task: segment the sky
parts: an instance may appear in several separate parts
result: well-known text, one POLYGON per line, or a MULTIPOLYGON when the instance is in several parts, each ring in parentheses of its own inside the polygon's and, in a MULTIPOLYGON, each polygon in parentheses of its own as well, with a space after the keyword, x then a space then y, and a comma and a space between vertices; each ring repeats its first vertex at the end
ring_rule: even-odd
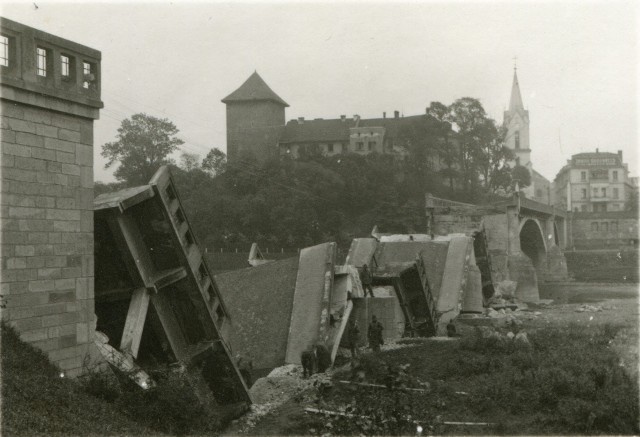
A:
POLYGON ((307 2, 108 2, 36 2, 0 3, 0 15, 102 51, 102 99, 105 106, 95 124, 94 147, 96 181, 113 181, 113 168, 105 169, 106 160, 100 156, 102 144, 115 140, 120 121, 140 111, 175 122, 185 143, 180 150, 204 156, 214 146, 226 152, 225 105, 220 102, 256 70, 273 90, 291 106, 286 109, 286 120, 298 118, 338 118, 341 114, 379 117, 397 110, 406 115, 422 114, 433 100, 448 104, 462 97, 477 97, 491 117, 502 123, 503 111, 508 106, 515 58, 525 108, 529 110, 531 155, 534 168, 551 180, 573 154, 596 150, 614 152, 622 150, 632 176, 638 176, 638 81, 640 1, 514 1, 307 2))

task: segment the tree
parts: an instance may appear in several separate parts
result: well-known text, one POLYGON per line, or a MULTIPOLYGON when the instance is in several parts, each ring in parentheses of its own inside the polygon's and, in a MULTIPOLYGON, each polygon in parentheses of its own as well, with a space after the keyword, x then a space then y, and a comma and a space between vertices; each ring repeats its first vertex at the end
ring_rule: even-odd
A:
POLYGON ((226 171, 227 163, 227 159, 226 154, 217 148, 212 148, 205 157, 202 162, 202 169, 208 172, 214 176, 224 173, 226 171))
POLYGON ((511 172, 511 177, 514 182, 518 181, 519 188, 523 188, 531 185, 531 175, 528 169, 521 165, 516 165, 511 172))
POLYGON ((160 166, 173 163, 168 156, 176 150, 178 146, 184 143, 181 139, 175 137, 179 132, 175 125, 167 119, 161 119, 142 113, 132 115, 129 119, 123 120, 118 131, 117 140, 103 145, 101 155, 109 160, 104 168, 110 168, 115 162, 120 164, 114 173, 117 180, 125 183, 130 186, 146 184, 160 166))
POLYGON ((198 154, 183 152, 180 159, 181 160, 180 167, 184 170, 188 172, 195 170, 200 168, 200 157, 198 154))
POLYGON ((452 132, 450 120, 451 120, 449 108, 440 102, 432 102, 427 109, 427 114, 439 123, 434 126, 435 132, 439 139, 436 144, 436 147, 441 161, 446 165, 445 169, 440 170, 440 174, 448 180, 449 184, 450 194, 454 192, 454 180, 458 175, 458 171, 456 170, 457 154, 455 146, 451 140, 451 136, 452 132))

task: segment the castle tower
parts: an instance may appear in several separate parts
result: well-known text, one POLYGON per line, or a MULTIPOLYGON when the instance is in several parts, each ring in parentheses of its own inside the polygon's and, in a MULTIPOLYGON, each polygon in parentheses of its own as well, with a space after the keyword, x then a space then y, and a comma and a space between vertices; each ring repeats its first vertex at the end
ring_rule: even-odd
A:
POLYGON ((509 108, 504 114, 504 124, 507 129, 506 146, 513 151, 516 159, 508 164, 512 167, 518 163, 530 169, 531 168, 529 133, 529 111, 524 109, 517 74, 516 68, 514 68, 514 73, 509 108))
POLYGON ((227 154, 229 162, 234 162, 246 155, 253 155, 258 161, 264 161, 268 158, 277 154, 277 143, 279 134, 285 123, 285 107, 290 106, 274 92, 269 87, 255 71, 239 88, 222 100, 226 105, 227 145, 227 154))

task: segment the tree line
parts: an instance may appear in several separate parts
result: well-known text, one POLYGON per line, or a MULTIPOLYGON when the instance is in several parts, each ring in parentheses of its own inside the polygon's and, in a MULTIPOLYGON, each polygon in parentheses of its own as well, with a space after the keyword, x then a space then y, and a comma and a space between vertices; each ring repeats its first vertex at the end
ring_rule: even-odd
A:
POLYGON ((529 185, 528 171, 522 167, 510 168, 508 163, 514 157, 505 146, 505 130, 488 116, 477 99, 463 97, 448 106, 437 102, 431 103, 424 117, 414 118, 400 127, 395 142, 403 154, 346 154, 327 156, 311 148, 294 160, 288 156, 271 158, 261 163, 248 153, 229 163, 222 151, 213 147, 205 157, 183 152, 177 163, 169 157, 184 143, 176 135, 180 132, 171 121, 144 114, 136 114, 123 121, 115 141, 103 145, 102 154, 107 160, 106 168, 118 164, 114 175, 118 182, 107 184, 96 182, 95 194, 126 187, 146 184, 160 165, 170 165, 185 210, 200 241, 207 247, 223 248, 248 247, 252 242, 271 247, 304 247, 327 241, 335 241, 342 247, 348 247, 352 238, 367 236, 375 224, 383 232, 406 233, 425 232, 424 193, 455 200, 479 203, 512 193, 514 177, 523 186, 529 185))

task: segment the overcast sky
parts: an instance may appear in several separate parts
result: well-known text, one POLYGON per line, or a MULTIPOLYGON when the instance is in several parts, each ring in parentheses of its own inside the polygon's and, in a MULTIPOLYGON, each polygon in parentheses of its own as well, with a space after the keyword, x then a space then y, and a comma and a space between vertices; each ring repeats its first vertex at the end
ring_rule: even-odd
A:
POLYGON ((38 1, 1 4, 3 16, 102 51, 102 96, 105 106, 95 126, 95 180, 113 181, 112 169, 104 169, 105 160, 100 156, 101 145, 114 139, 121 120, 139 111, 170 119, 177 125, 185 142, 182 150, 203 155, 213 146, 226 151, 225 106, 219 101, 240 86, 255 69, 288 104, 286 118, 337 118, 342 114, 375 117, 398 110, 405 115, 422 114, 432 100, 448 104, 461 97, 478 97, 489 114, 499 122, 509 100, 515 55, 524 103, 530 114, 532 161, 535 168, 551 180, 572 154, 596 150, 615 152, 622 149, 633 176, 638 175, 638 1, 567 2, 410 2, 300 3, 269 2, 232 4, 217 2, 179 3, 59 3, 38 1))

